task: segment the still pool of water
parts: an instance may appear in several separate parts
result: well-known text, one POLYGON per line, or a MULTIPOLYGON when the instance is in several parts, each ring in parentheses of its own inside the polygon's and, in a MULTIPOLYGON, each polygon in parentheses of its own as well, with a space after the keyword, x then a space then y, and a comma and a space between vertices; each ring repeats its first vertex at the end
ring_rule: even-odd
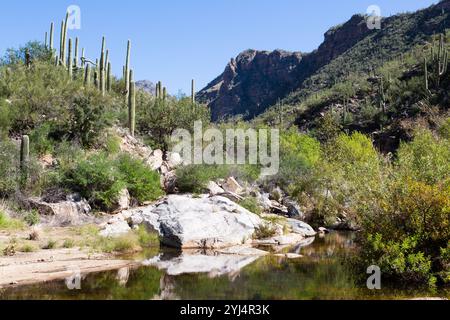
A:
MULTIPOLYGON (((383 286, 381 290, 373 291, 357 285, 351 271, 345 264, 345 257, 354 251, 354 233, 333 233, 323 237, 317 237, 313 243, 304 247, 293 249, 302 254, 303 258, 291 260, 272 256, 262 257, 238 271, 225 274, 206 273, 171 275, 154 267, 142 267, 131 270, 98 273, 84 276, 81 283, 81 290, 68 290, 63 280, 50 283, 12 288, 0 291, 0 299, 73 299, 77 300, 88 299, 128 299, 137 300, 160 299, 187 299, 192 300, 215 299, 287 299, 291 300, 304 299, 407 299, 428 296, 450 298, 450 289, 431 292, 426 289, 410 288, 390 288, 383 286)), ((156 253, 149 253, 145 258, 150 258, 156 253)))

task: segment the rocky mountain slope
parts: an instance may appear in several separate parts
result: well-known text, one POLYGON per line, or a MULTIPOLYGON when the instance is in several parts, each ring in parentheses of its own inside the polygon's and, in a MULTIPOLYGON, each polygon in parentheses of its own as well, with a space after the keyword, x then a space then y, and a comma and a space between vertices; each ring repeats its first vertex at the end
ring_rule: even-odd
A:
POLYGON ((450 26, 449 12, 450 8, 450 0, 445 0, 429 8, 412 13, 402 14, 383 19, 381 30, 370 30, 367 26, 366 17, 362 15, 355 15, 346 23, 332 28, 325 33, 325 39, 318 49, 308 54, 278 50, 272 52, 252 50, 247 50, 240 54, 227 65, 223 73, 198 93, 198 101, 209 104, 214 120, 242 114, 246 119, 250 119, 262 113, 282 98, 289 103, 297 103, 312 92, 326 88, 347 77, 350 72, 369 72, 374 68, 379 67, 383 62, 408 51, 415 45, 422 43, 432 34, 441 32, 450 26))

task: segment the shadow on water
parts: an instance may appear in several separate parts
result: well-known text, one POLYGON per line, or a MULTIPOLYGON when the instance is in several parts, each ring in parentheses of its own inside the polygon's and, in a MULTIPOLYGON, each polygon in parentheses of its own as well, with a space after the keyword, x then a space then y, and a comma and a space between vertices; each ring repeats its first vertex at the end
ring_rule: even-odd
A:
MULTIPOLYGON (((286 251, 301 254, 304 258, 289 259, 272 256, 263 257, 239 270, 233 270, 226 274, 205 273, 185 274, 170 276, 165 271, 152 267, 141 267, 133 270, 125 269, 82 276, 81 290, 69 290, 63 281, 7 289, 0 293, 0 299, 131 299, 135 300, 162 299, 283 299, 403 299, 432 296, 450 297, 450 291, 430 292, 425 289, 415 289, 383 288, 377 291, 372 291, 357 285, 351 272, 345 262, 346 258, 353 253, 355 248, 354 239, 355 235, 351 233, 332 233, 323 237, 317 237, 313 243, 303 243, 286 251)), ((164 260, 179 259, 180 254, 172 251, 164 251, 164 260)), ((151 258, 156 254, 152 252, 145 256, 134 257, 139 259, 151 258)))

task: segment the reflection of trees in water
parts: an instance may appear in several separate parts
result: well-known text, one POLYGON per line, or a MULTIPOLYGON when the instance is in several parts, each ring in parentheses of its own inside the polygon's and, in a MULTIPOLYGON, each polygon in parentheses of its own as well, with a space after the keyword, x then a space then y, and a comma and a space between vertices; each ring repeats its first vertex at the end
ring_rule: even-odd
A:
POLYGON ((160 289, 159 294, 154 296, 152 300, 179 300, 179 298, 175 293, 175 278, 174 276, 170 276, 166 274, 163 274, 160 279, 160 289))

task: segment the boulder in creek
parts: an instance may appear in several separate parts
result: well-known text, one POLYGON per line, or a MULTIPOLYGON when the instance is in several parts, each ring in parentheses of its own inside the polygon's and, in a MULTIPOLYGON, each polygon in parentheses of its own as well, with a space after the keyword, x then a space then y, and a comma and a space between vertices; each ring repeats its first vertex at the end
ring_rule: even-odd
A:
POLYGON ((256 228, 262 224, 262 220, 256 215, 252 213, 228 199, 220 196, 215 196, 210 198, 205 196, 197 198, 179 195, 170 195, 158 206, 152 212, 158 215, 158 219, 162 243, 168 246, 179 248, 223 248, 242 244, 252 237, 256 228))
POLYGON ((299 220, 288 218, 290 219, 286 219, 287 222, 293 233, 299 234, 306 238, 309 237, 313 237, 317 234, 311 226, 306 223, 299 220))

